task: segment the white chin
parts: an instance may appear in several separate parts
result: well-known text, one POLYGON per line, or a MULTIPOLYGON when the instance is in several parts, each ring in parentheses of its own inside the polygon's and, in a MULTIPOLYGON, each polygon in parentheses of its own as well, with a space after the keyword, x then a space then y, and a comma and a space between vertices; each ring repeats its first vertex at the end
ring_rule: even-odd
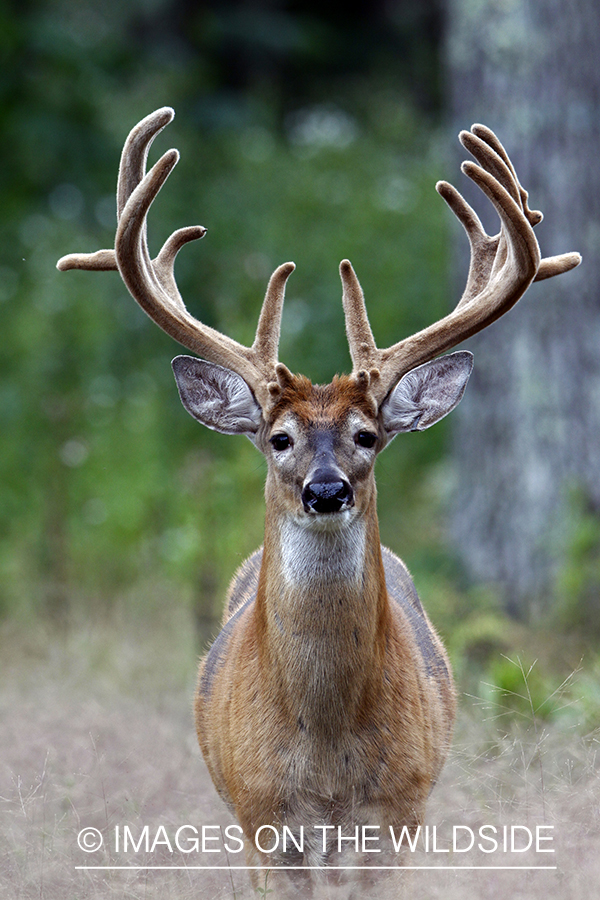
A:
POLYGON ((298 524, 305 528, 316 531, 331 532, 338 531, 346 527, 354 517, 355 513, 355 506, 338 512, 326 513, 309 513, 303 512, 297 517, 298 524))

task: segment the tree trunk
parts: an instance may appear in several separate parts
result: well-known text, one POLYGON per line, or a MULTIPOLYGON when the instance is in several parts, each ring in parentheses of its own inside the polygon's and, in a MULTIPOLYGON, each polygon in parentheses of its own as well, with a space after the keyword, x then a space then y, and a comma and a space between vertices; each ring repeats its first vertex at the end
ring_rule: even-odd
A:
MULTIPOLYGON (((568 513, 574 490, 582 490, 594 509, 600 510, 600 201, 600 68, 597 55, 600 36, 600 5, 594 0, 580 0, 567 4, 553 0, 449 0, 448 57, 454 121, 460 129, 480 121, 495 130, 513 159, 522 184, 530 192, 530 206, 543 211, 546 220, 535 229, 544 256, 576 249, 583 253, 584 263, 578 270, 532 286, 523 300, 506 317, 468 344, 475 354, 475 371, 454 422, 458 483, 453 535, 471 578, 498 584, 508 608, 521 613, 546 606, 570 542, 568 513)), ((484 213, 487 200, 466 188, 465 194, 484 213)), ((482 215, 485 225, 497 232, 497 225, 482 215)))

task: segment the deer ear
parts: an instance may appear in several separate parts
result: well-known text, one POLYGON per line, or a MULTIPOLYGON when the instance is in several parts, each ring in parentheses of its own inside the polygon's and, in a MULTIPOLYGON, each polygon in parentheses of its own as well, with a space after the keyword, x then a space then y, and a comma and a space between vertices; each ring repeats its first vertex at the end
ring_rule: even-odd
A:
POLYGON ((381 405, 380 411, 385 429, 390 439, 400 432, 424 430, 434 424, 454 409, 461 400, 473 366, 473 355, 467 351, 459 351, 424 364, 408 372, 381 405))
POLYGON ((262 411, 251 390, 243 378, 227 368, 192 357, 181 355, 172 360, 172 365, 181 400, 186 410, 196 419, 209 428, 225 434, 245 434, 250 437, 257 431, 262 421, 262 411))

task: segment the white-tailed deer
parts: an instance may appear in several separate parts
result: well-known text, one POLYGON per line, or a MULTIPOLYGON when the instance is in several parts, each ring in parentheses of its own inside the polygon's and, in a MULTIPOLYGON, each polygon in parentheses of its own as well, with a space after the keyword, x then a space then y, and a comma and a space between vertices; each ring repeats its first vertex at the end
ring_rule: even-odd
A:
POLYGON ((378 350, 370 328, 361 287, 348 260, 340 263, 344 308, 353 372, 318 386, 278 362, 278 343, 285 284, 295 265, 286 262, 271 276, 252 347, 243 346, 194 319, 187 311, 174 282, 174 258, 183 244, 205 234, 201 226, 177 230, 151 261, 146 240, 147 210, 178 160, 178 151, 170 150, 146 173, 146 157, 152 140, 174 115, 168 107, 146 117, 130 133, 122 154, 117 193, 118 224, 114 249, 63 257, 59 269, 118 270, 131 295, 159 326, 202 359, 180 356, 172 362, 183 405, 198 421, 224 434, 245 434, 267 458, 265 544, 241 567, 231 586, 222 630, 201 664, 195 706, 198 738, 216 789, 238 818, 247 838, 249 864, 325 866, 337 848, 337 831, 320 826, 341 826, 346 837, 358 826, 412 828, 423 821, 426 800, 447 755, 455 711, 452 676, 444 648, 426 616, 405 565, 379 542, 374 467, 376 456, 400 432, 428 429, 459 403, 472 368, 472 355, 465 351, 435 358, 509 311, 532 282, 568 271, 581 261, 576 252, 542 260, 533 228, 543 216, 530 210, 510 160, 493 132, 478 124, 459 138, 477 162, 464 162, 462 171, 479 186, 500 215, 501 229, 496 237, 486 235, 475 212, 448 182, 436 187, 463 225, 471 244, 471 263, 465 291, 454 311, 438 322, 388 348, 378 350), (258 852, 253 841, 260 826, 287 827, 303 850, 288 841, 288 851, 275 856, 258 852))

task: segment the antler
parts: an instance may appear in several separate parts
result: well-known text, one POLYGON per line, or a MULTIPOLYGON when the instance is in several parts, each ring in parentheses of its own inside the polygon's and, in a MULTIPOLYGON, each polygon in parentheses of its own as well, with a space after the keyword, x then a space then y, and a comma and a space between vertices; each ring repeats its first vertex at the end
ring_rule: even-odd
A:
POLYGON ((155 137, 174 118, 174 111, 167 106, 150 114, 133 128, 124 145, 119 170, 117 193, 117 227, 114 250, 101 250, 91 254, 72 254, 59 259, 57 269, 118 270, 130 293, 142 308, 164 331, 190 350, 207 360, 232 369, 245 379, 264 409, 279 389, 277 360, 281 318, 286 281, 295 267, 293 263, 287 263, 277 268, 270 279, 252 346, 247 347, 203 324, 189 314, 178 290, 174 275, 174 261, 184 243, 203 237, 207 230, 200 225, 179 229, 169 237, 154 260, 149 257, 146 232, 146 219, 150 206, 179 159, 179 152, 173 149, 166 152, 146 175, 146 164, 148 151, 155 137))
POLYGON ((484 125, 473 125, 470 132, 462 131, 458 138, 477 162, 465 161, 461 168, 491 201, 500 217, 501 230, 494 238, 487 235, 476 213, 453 186, 443 180, 435 186, 462 224, 470 241, 471 259, 466 288, 454 311, 434 324, 386 349, 377 349, 369 324, 362 290, 350 263, 345 259, 340 266, 347 331, 354 375, 364 378, 367 372, 371 393, 379 404, 406 372, 447 350, 486 327, 513 307, 534 280, 541 280, 570 270, 581 262, 580 253, 569 253, 543 259, 532 228, 542 220, 542 214, 528 208, 528 194, 521 186, 509 157, 495 134, 484 125))

